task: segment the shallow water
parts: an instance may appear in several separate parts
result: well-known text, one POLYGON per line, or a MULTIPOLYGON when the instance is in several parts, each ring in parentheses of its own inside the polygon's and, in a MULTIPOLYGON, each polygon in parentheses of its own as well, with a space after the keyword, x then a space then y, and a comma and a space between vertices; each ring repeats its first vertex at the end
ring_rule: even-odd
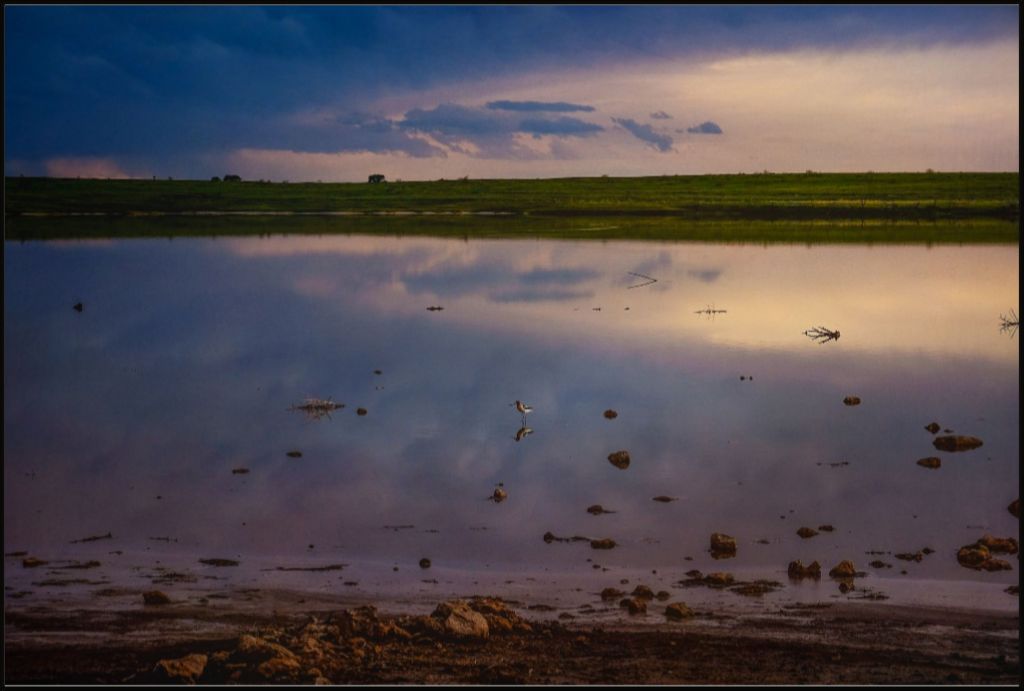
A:
POLYGON ((999 330, 999 315, 1018 309, 1018 246, 786 246, 314 236, 231 238, 5 243, 5 552, 24 549, 41 558, 127 552, 308 564, 391 564, 416 571, 420 557, 460 572, 551 571, 593 579, 598 567, 668 572, 752 570, 784 582, 787 562, 819 560, 826 570, 843 558, 878 577, 934 582, 1017 583, 1019 560, 1010 556, 1014 571, 980 574, 957 565, 955 551, 986 533, 1018 537, 1018 522, 1005 508, 1019 493, 1019 337, 999 330), (982 438, 985 446, 962 454, 936 451, 926 423, 982 438), (332 398, 346 406, 319 420, 289 409, 307 397, 332 398), (711 532, 732 534, 740 545, 736 558, 716 562, 706 553, 711 532), (615 550, 541 540, 546 534, 615 539, 615 550), (839 340, 817 344, 802 333, 815 325, 840 330, 839 340), (918 564, 893 558, 928 546, 935 551, 918 564), (802 540, 795 530, 825 524, 836 529, 802 540), (632 463, 620 471, 606 457, 628 449, 632 463), (524 436, 516 398, 533 405, 524 436), (499 482, 509 495, 501 504, 487 500, 499 482), (943 467, 930 471, 915 461, 940 456, 943 467), (70 541, 109 532, 112 539, 70 545, 70 541), (585 510, 594 503, 617 512, 594 517, 585 510), (860 406, 843 405, 847 394, 861 397, 860 406), (874 558, 893 567, 869 569, 874 558))

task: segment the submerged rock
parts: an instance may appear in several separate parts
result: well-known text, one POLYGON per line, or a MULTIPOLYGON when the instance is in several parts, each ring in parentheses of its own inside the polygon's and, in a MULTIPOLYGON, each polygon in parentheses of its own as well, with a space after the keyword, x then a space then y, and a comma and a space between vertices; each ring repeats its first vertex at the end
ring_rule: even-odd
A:
POLYGON ((921 562, 924 557, 924 553, 921 551, 914 553, 902 553, 894 554, 895 558, 900 559, 906 561, 910 561, 921 562))
POLYGON ((599 515, 607 513, 617 513, 614 511, 605 509, 599 504, 589 506, 586 510, 587 512, 593 515, 599 515))
POLYGON ((807 578, 820 579, 821 575, 821 569, 820 564, 816 561, 805 567, 800 560, 796 560, 789 563, 787 572, 790 578, 797 580, 807 578))
POLYGON ((240 467, 232 469, 232 474, 247 474, 251 471, 247 468, 243 467, 240 467))
POLYGON ((198 561, 203 564, 219 567, 225 567, 238 566, 240 562, 231 559, 215 558, 211 558, 207 559, 199 559, 198 561))
POLYGON ((495 503, 499 503, 503 501, 507 498, 507 492, 503 488, 499 487, 493 491, 491 498, 495 503))
POLYGON ((683 620, 694 616, 694 612, 685 604, 680 602, 676 602, 666 606, 665 613, 666 618, 677 621, 683 620))
POLYGON ((964 435, 948 435, 933 439, 933 445, 940 450, 950 452, 954 452, 965 451, 977 448, 983 445, 983 441, 976 437, 964 435))
POLYGON ((176 683, 195 684, 201 676, 206 667, 208 660, 207 656, 203 654, 191 654, 175 659, 163 659, 158 662, 153 671, 154 678, 158 681, 166 683, 176 683))
POLYGON ((603 414, 606 419, 615 419, 618 415, 616 411, 611 409, 607 409, 603 414))
POLYGON ((358 416, 364 416, 368 414, 368 411, 364 408, 357 408, 356 412, 358 416))
POLYGON ((625 469, 629 467, 631 459, 627 450, 620 450, 609 455, 608 459, 611 464, 620 469, 625 469))
POLYGON ((805 539, 818 535, 818 531, 808 527, 802 527, 797 530, 798 536, 805 539))
POLYGON ((678 500, 678 497, 673 497, 662 495, 651 498, 655 501, 659 502, 666 503, 678 500))
POLYGON ((926 430, 933 434, 937 434, 940 431, 941 427, 938 423, 934 421, 924 427, 926 430))
POLYGON ((818 526, 818 530, 822 532, 831 532, 835 531, 833 526, 829 524, 824 524, 826 525, 822 525, 818 526))
POLYGON ((731 585, 736 581, 732 574, 725 572, 715 572, 705 575, 702 580, 704 584, 713 587, 725 587, 731 585))
POLYGON ((422 558, 419 562, 419 566, 423 569, 428 569, 431 567, 431 563, 430 559, 426 558, 422 558))
POLYGON ((603 539, 590 540, 591 547, 594 549, 612 549, 616 546, 616 542, 608 537, 603 539))
POLYGON ((171 600, 166 594, 161 591, 149 591, 143 593, 143 600, 145 605, 163 605, 170 604, 171 600))
POLYGON ((297 450, 292 450, 287 452, 286 451, 286 456, 290 457, 291 458, 298 458, 303 456, 302 452, 297 450))
POLYGON ((33 557, 27 557, 22 560, 22 564, 24 568, 35 568, 46 564, 49 562, 33 557))
POLYGON ((861 399, 856 396, 847 396, 843 399, 843 403, 848 406, 855 406, 861 404, 861 399))
POLYGON ((753 582, 737 584, 735 587, 730 588, 730 592, 749 597, 760 597, 768 593, 773 592, 781 587, 781 584, 775 581, 762 580, 758 580, 753 582))
POLYGON ((622 591, 613 587, 607 587, 601 591, 600 596, 602 600, 613 600, 620 597, 625 594, 624 591, 622 591))
POLYGON ((920 466, 931 469, 936 469, 941 467, 941 460, 937 457, 929 457, 920 459, 916 463, 920 466))
POLYGON ((728 535, 721 533, 713 533, 710 537, 710 551, 713 557, 718 558, 726 558, 735 556, 737 549, 736 543, 734 538, 728 535))

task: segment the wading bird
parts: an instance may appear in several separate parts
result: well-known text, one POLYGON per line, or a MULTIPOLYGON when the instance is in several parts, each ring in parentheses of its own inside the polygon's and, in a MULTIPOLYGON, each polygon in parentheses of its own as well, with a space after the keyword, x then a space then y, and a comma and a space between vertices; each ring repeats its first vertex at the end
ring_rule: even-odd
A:
POLYGON ((533 407, 521 401, 517 400, 513 404, 516 410, 522 414, 523 424, 523 428, 525 425, 526 415, 533 411, 533 407))

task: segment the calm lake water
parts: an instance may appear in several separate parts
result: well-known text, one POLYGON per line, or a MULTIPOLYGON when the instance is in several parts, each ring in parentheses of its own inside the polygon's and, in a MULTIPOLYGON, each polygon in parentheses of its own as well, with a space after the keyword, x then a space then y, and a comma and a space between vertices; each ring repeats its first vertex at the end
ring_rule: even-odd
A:
POLYGON ((1018 571, 980 574, 957 565, 956 550, 986 534, 1018 537, 1018 522, 1005 508, 1019 493, 1019 336, 1000 331, 999 315, 1018 310, 1019 251, 1014 246, 780 246, 342 236, 257 237, 5 243, 4 548, 49 557, 150 549, 187 556, 292 563, 376 563, 416 570, 420 557, 430 557, 436 569, 529 569, 591 574, 596 562, 605 567, 671 571, 748 569, 782 581, 793 558, 830 567, 847 558, 872 575, 1007 585, 1018 581, 1018 571), (984 447, 959 454, 936 451, 926 424, 982 438, 984 447), (711 532, 732 534, 740 545, 735 559, 716 562, 706 553, 711 532), (319 421, 291 409, 308 397, 331 398, 346 406, 319 421), (586 542, 546 544, 546 534, 615 539, 615 550, 593 550, 586 542), (840 340, 817 344, 802 332, 818 325, 841 331, 840 340), (891 553, 935 549, 921 563, 898 561, 891 553), (836 529, 802 540, 796 529, 826 524, 836 529), (619 470, 607 456, 628 449, 631 465, 619 470), (533 405, 524 434, 516 398, 533 405), (70 541, 111 532, 112 539, 71 546, 70 541), (487 500, 499 483, 509 496, 502 504, 487 500), (936 471, 915 464, 928 455, 942 459, 936 471), (869 569, 873 558, 892 564, 892 569, 869 569), (617 513, 590 516, 592 503, 617 513), (843 405, 848 394, 862 398, 860 406, 843 405))

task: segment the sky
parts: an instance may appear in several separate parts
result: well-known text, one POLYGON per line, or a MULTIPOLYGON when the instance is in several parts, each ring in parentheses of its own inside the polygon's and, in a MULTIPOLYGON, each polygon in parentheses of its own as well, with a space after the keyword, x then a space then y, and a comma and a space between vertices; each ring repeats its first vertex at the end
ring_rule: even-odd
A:
POLYGON ((671 175, 744 172, 1017 171, 1019 167, 1019 11, 1017 5, 623 6, 4 6, 4 175, 206 178, 228 174, 279 181, 363 181, 373 172, 400 179, 671 175))

